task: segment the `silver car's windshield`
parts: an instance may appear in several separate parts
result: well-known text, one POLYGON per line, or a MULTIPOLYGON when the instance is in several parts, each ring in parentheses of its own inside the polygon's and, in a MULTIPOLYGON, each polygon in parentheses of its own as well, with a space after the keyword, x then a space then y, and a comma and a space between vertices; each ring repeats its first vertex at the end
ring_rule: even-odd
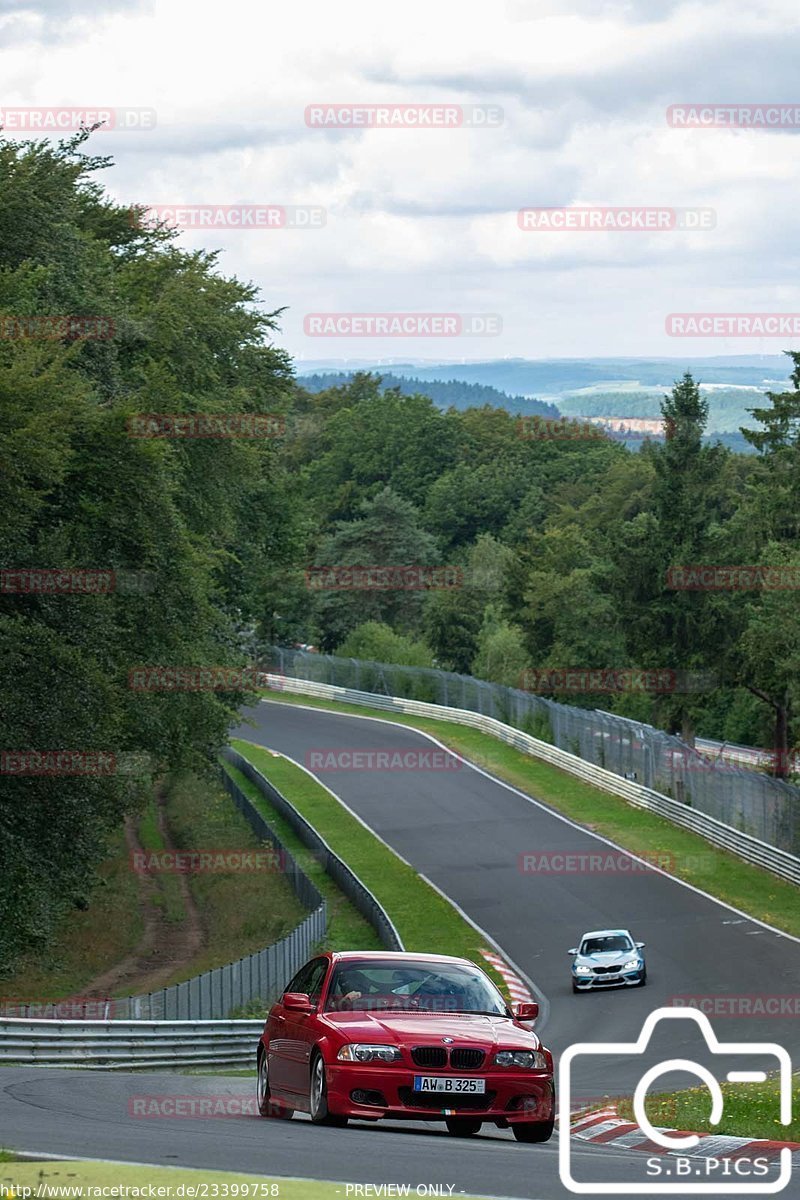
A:
POLYGON ((618 935, 607 935, 585 939, 581 947, 581 954, 586 955, 601 953, 621 952, 633 949, 631 941, 627 936, 616 934, 618 935))

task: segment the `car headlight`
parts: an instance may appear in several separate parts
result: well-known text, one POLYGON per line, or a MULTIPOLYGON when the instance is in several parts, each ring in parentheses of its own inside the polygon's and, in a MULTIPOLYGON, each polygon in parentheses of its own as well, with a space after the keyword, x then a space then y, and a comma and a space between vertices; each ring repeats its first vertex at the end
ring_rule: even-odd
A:
POLYGON ((623 970, 632 970, 637 969, 641 966, 639 958, 633 958, 624 963, 623 970))
POLYGON ((337 1055, 338 1061, 365 1063, 377 1062, 388 1063, 400 1061, 402 1057, 399 1047, 383 1044, 347 1044, 340 1049, 337 1055))
POLYGON ((494 1064, 503 1067, 511 1067, 543 1070, 547 1068, 547 1061, 545 1055, 538 1051, 521 1050, 521 1051, 504 1050, 496 1053, 494 1059, 494 1064))
POLYGON ((574 968, 576 974, 584 976, 592 974, 592 969, 587 966, 578 966, 574 968))

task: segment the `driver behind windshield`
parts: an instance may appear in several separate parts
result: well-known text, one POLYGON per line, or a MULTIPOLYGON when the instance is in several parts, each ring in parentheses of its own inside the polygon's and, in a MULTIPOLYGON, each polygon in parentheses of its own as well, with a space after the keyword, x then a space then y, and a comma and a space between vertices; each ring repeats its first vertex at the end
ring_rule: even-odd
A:
POLYGON ((345 968, 337 971, 331 989, 330 1000, 332 1007, 339 1009, 352 1007, 355 1001, 362 999, 365 994, 369 993, 371 986, 370 981, 363 972, 350 968, 345 968))
POLYGON ((488 1012, 506 1015, 502 1000, 485 978, 470 971, 467 965, 442 969, 432 968, 426 964, 397 966, 387 963, 377 962, 363 965, 363 971, 344 962, 334 972, 328 999, 328 1007, 335 1011, 371 1008, 437 1012, 488 1012))

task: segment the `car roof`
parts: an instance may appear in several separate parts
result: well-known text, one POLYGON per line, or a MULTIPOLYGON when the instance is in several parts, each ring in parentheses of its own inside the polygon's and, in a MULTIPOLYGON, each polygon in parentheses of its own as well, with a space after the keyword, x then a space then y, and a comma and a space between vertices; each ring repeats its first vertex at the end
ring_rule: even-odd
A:
POLYGON ((632 937, 627 929, 604 929, 602 930, 596 930, 587 932, 583 935, 581 940, 591 937, 614 935, 624 935, 632 937))
POLYGON ((330 952, 331 959, 336 962, 343 961, 382 961, 391 960, 399 963, 406 962, 457 963, 477 967, 476 963, 464 958, 437 954, 390 951, 338 951, 330 952))

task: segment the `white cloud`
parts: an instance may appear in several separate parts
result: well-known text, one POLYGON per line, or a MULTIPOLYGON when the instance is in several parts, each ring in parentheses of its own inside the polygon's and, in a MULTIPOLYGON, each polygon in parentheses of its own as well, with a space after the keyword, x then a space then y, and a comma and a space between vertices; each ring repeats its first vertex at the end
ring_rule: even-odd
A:
MULTIPOLYGON (((88 0, 1 3, 3 105, 102 105, 155 107, 159 121, 153 132, 97 134, 96 150, 115 154, 118 166, 106 177, 115 195, 126 202, 315 204, 329 210, 324 230, 181 235, 186 246, 222 245, 222 267, 261 285, 266 306, 291 305, 284 322, 286 346, 307 358, 338 354, 434 356, 641 354, 676 352, 662 327, 666 312, 714 306, 717 311, 775 309, 777 287, 782 306, 800 310, 790 246, 794 231, 800 138, 770 133, 669 129, 666 105, 684 102, 799 102, 795 0, 757 0, 732 19, 729 3, 512 0, 494 11, 480 0, 406 0, 400 10, 365 0, 277 7, 230 0, 223 6, 180 0, 105 4, 99 17, 88 0), (311 340, 302 334, 303 313, 324 310, 500 312, 505 318, 502 338, 461 342, 311 340), (519 207, 573 204, 706 206, 717 210, 717 228, 704 234, 522 234, 514 221, 519 207), (303 110, 315 102, 498 104, 506 116, 501 126, 486 129, 333 131, 307 128, 303 110)), ((730 352, 730 345, 695 343, 691 352, 730 352)), ((740 352, 783 347, 740 342, 740 352)))

